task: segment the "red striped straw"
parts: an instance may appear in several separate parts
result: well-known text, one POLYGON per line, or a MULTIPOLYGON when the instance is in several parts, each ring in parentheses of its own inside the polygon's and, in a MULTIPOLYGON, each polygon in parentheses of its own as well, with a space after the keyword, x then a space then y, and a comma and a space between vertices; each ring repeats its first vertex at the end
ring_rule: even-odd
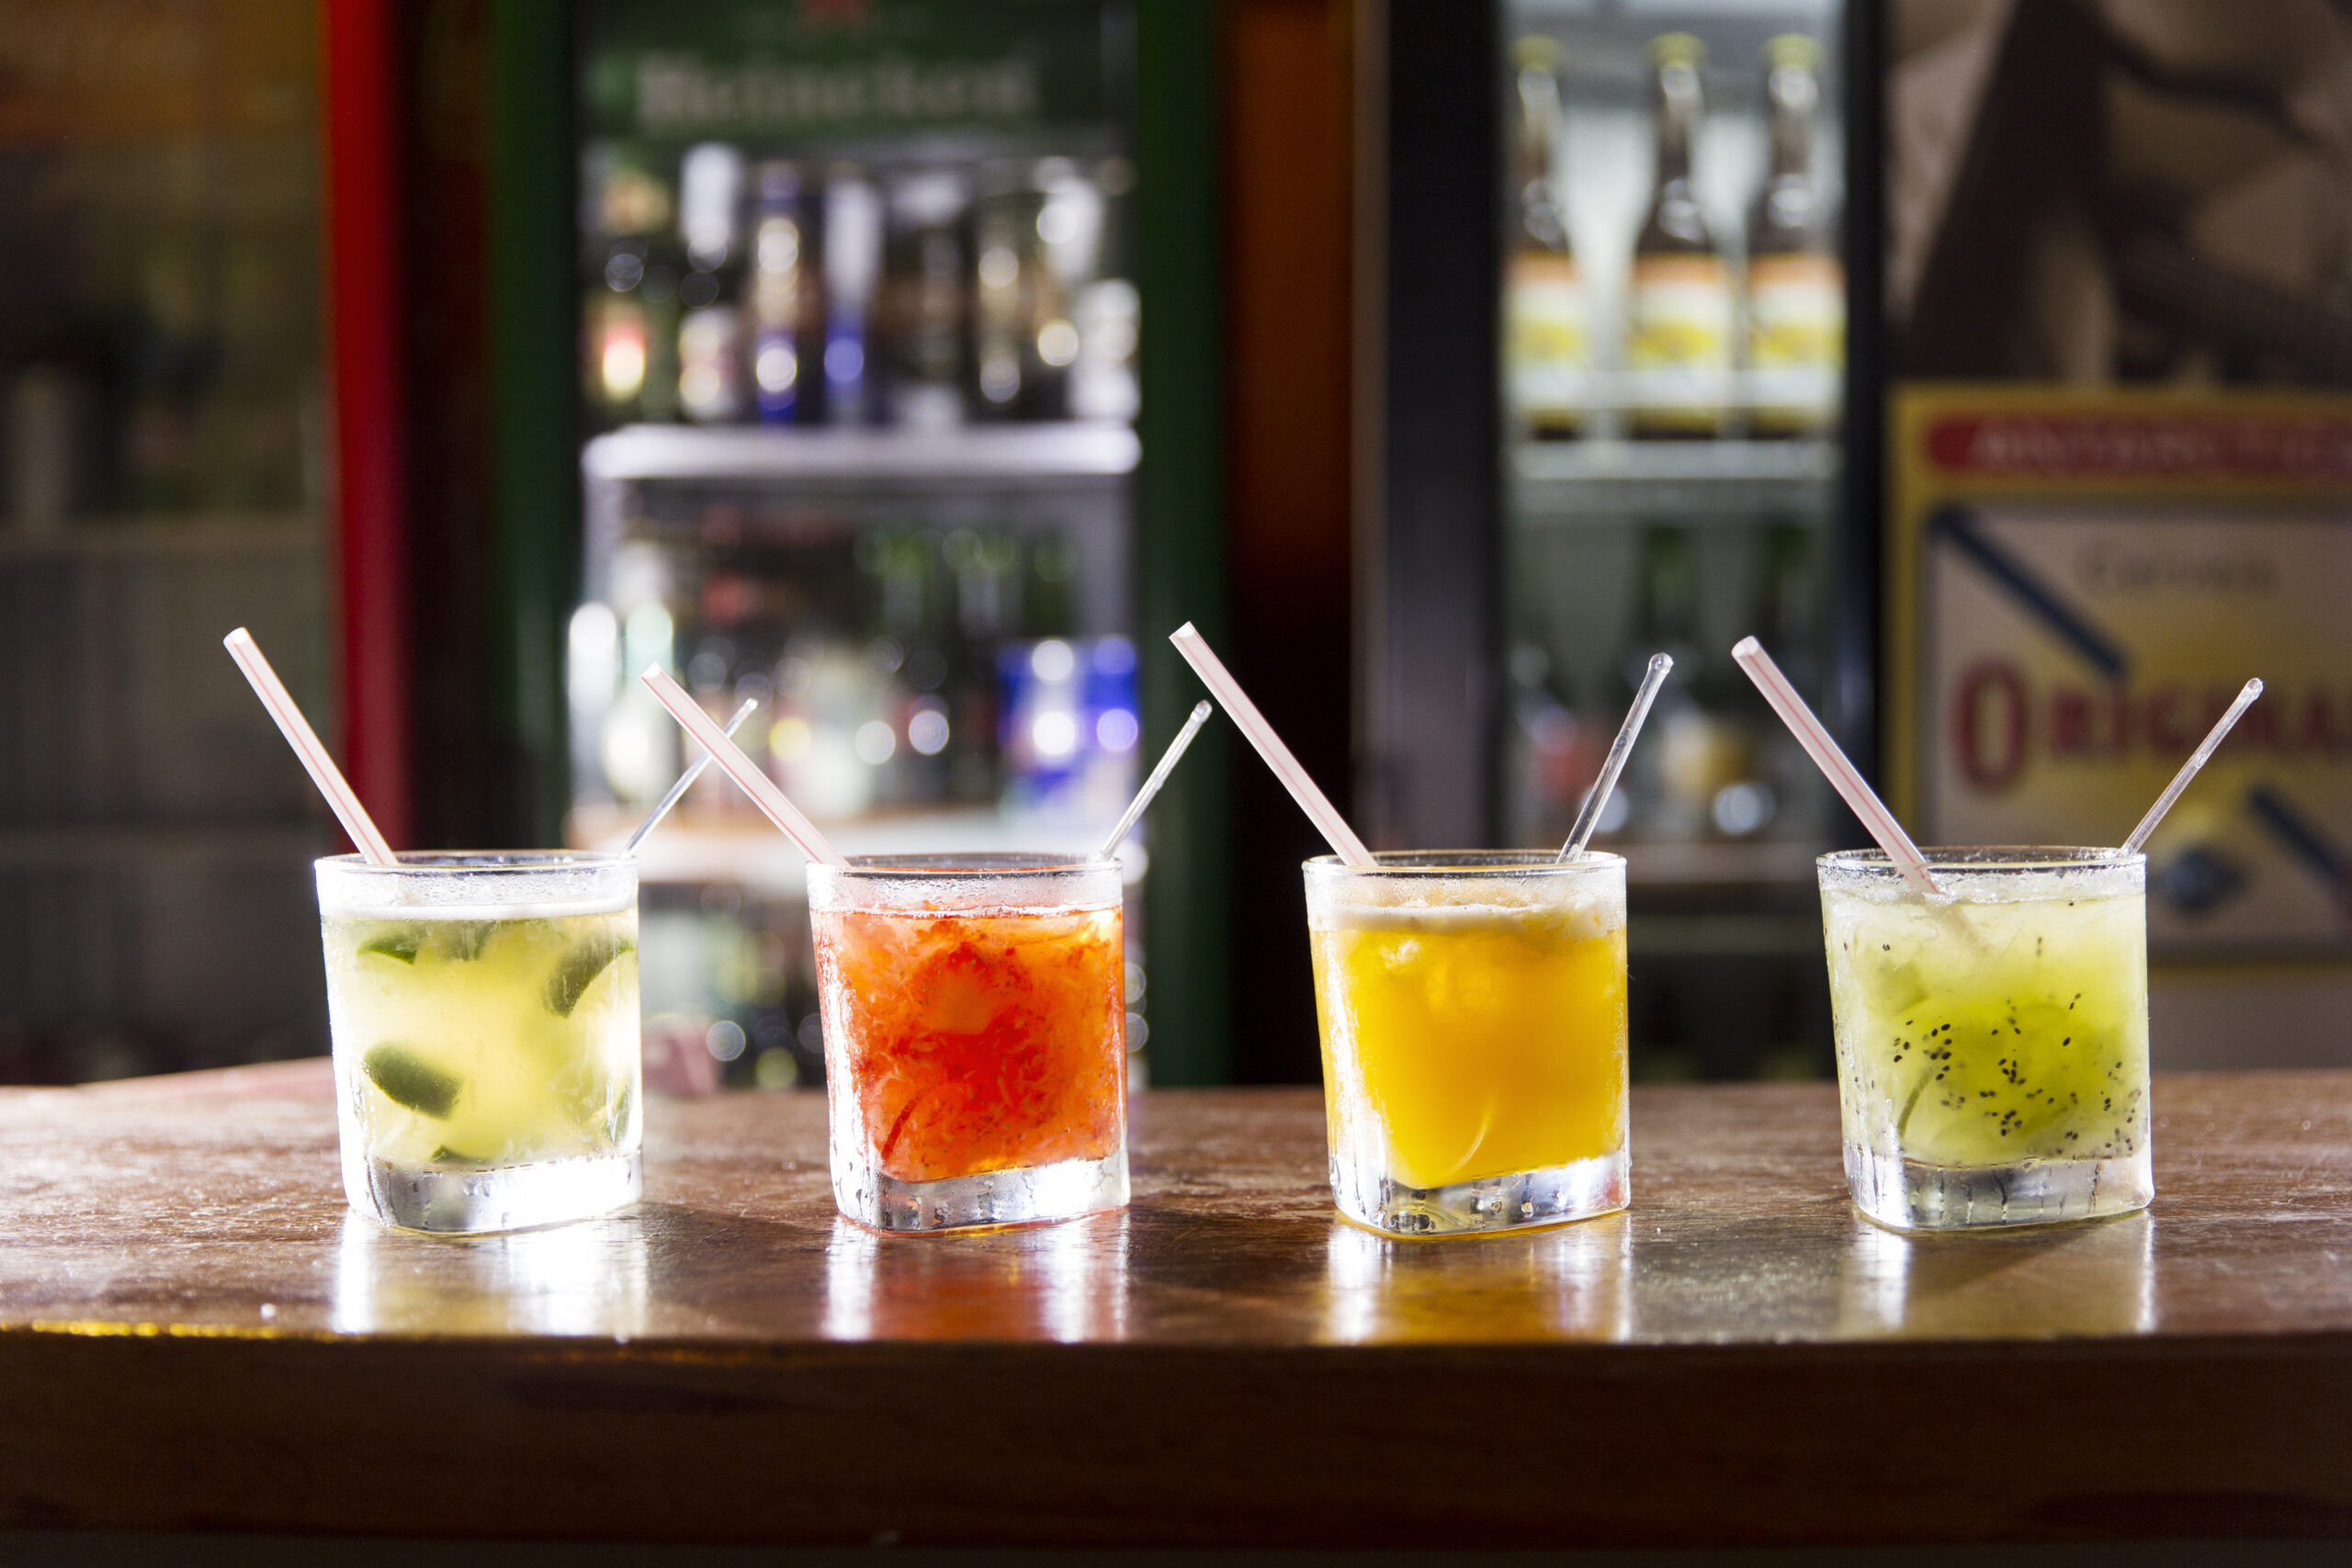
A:
POLYGON ((827 841, 809 820, 733 741, 708 714, 658 665, 650 665, 640 677, 656 698, 707 752, 711 760, 741 787, 760 810, 809 858, 836 868, 849 863, 827 841))
POLYGON ((1189 621, 1170 636, 1171 641, 1343 861, 1355 868, 1376 868, 1376 860, 1310 777, 1189 621))
POLYGON ((1940 895, 1941 890, 1929 873, 1925 857, 1883 801, 1877 796, 1755 637, 1749 636, 1734 646, 1733 654, 1780 717, 1912 887, 1924 895, 1940 895))
POLYGON ((226 636, 222 641, 364 859, 379 866, 395 866, 399 862, 323 745, 246 628, 241 626, 226 636))

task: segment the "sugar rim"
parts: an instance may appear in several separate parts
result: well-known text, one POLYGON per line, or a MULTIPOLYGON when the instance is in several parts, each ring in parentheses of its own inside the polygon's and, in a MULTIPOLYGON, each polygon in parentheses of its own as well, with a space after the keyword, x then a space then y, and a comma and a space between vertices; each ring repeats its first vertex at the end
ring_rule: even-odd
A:
MULTIPOLYGON (((2127 870, 2146 864, 2146 854, 2110 847, 1992 845, 1969 847, 1923 847, 1921 852, 1931 867, 1950 870, 1964 875, 2127 870)), ((1883 851, 1875 848, 1836 851, 1816 857, 1818 871, 1866 875, 1900 875, 1900 872, 1883 851)))
POLYGON ((1552 850, 1449 850, 1375 852, 1375 866, 1352 866, 1335 854, 1317 855, 1301 863, 1309 875, 1337 874, 1351 877, 1460 878, 1531 877, 1584 874, 1626 865, 1625 857, 1610 852, 1588 849, 1574 860, 1561 861, 1552 850))
POLYGON ((324 857, 314 862, 314 868, 380 878, 453 875, 545 874, 551 872, 610 870, 635 863, 636 856, 619 852, 585 850, 461 850, 399 852, 396 864, 379 865, 355 852, 324 857))

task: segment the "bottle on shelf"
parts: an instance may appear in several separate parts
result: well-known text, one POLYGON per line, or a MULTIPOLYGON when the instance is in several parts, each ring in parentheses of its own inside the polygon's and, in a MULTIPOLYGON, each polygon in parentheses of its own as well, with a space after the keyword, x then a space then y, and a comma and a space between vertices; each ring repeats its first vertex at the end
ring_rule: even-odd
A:
POLYGON ((752 381, 759 420, 767 423, 788 423, 803 417, 802 375, 804 327, 815 297, 798 170, 788 162, 775 161, 761 164, 758 175, 758 209, 751 241, 752 381))
POLYGON ((1078 334, 1078 355, 1069 370, 1069 413, 1080 419, 1132 421, 1139 403, 1136 355, 1139 326, 1139 294, 1132 279, 1132 254, 1125 205, 1134 185, 1134 165, 1123 157, 1100 161, 1091 175, 1101 199, 1100 237, 1093 276, 1077 287, 1071 317, 1078 334))
POLYGON ((1557 44, 1544 37, 1522 38, 1513 48, 1519 110, 1512 179, 1514 220, 1504 280, 1506 399, 1518 429, 1535 440, 1573 438, 1585 428, 1590 323, 1586 289, 1575 258, 1557 187, 1557 160, 1563 128, 1557 44))
POLYGON ((1645 525, 1641 542, 1634 634, 1621 666, 1628 700, 1652 653, 1664 651, 1675 658, 1676 677, 1661 694, 1653 723, 1658 728, 1644 830, 1646 837, 1679 840, 1704 838, 1716 831, 1715 808, 1724 791, 1753 776, 1753 747, 1736 716, 1729 682, 1741 678, 1727 658, 1710 656, 1711 640, 1702 635, 1700 555, 1693 528, 1684 521, 1660 520, 1645 525))
POLYGON ((986 171, 989 186, 976 203, 974 212, 973 363, 978 409, 985 418, 1012 418, 1016 413, 1034 363, 1030 342, 1039 270, 1037 227, 1040 203, 1022 164, 998 164, 986 171))
POLYGON ((1835 421, 1844 348, 1845 281, 1824 198, 1811 169, 1819 96, 1819 45, 1808 36, 1791 34, 1773 38, 1764 48, 1770 165, 1748 219, 1747 355, 1750 379, 1749 429, 1759 436, 1790 437, 1824 433, 1835 421))
MULTIPOLYGON (((1593 732, 1574 716, 1566 673, 1556 671, 1547 649, 1532 640, 1514 647, 1506 666, 1510 679, 1512 725, 1508 735, 1510 778, 1510 842, 1555 847, 1565 841, 1586 794, 1597 776, 1600 759, 1593 732)), ((1610 815, 1623 821, 1624 795, 1616 794, 1610 815)))
POLYGON ((1037 162, 1031 176, 1042 197, 1033 226, 1037 239, 1035 278, 1025 349, 1031 362, 1022 412, 1031 419, 1061 419, 1070 412, 1070 380, 1083 344, 1075 317, 1079 294, 1096 275, 1102 258, 1105 209, 1103 192, 1090 173, 1069 158, 1053 157, 1037 162))
MULTIPOLYGON (((1821 581, 1817 561, 1818 528, 1796 518, 1779 516, 1756 528, 1756 587, 1749 627, 1761 638, 1801 694, 1818 707, 1822 702, 1823 636, 1821 581)), ((1756 736, 1756 772, 1766 808, 1754 834, 1799 839, 1819 830, 1820 777, 1788 729, 1770 715, 1759 694, 1744 693, 1748 721, 1756 736)))
POLYGON ((1630 432, 1639 439, 1711 438, 1722 434, 1731 375, 1734 324, 1733 287, 1691 180, 1691 158, 1703 111, 1700 70, 1704 62, 1703 45, 1689 33, 1668 33, 1653 40, 1650 51, 1655 71, 1656 176, 1648 210, 1636 240, 1629 280, 1627 367, 1630 373, 1630 432))
POLYGON ((616 424, 663 414, 670 406, 667 386, 652 386, 655 378, 670 373, 669 331, 675 321, 674 271, 661 243, 670 230, 673 205, 670 187, 634 148, 608 143, 592 149, 584 170, 591 227, 584 259, 588 269, 582 316, 586 342, 582 367, 588 400, 599 423, 616 424))
POLYGON ((863 424, 874 418, 872 326, 882 251, 882 214, 879 196, 871 181, 855 166, 838 166, 829 174, 823 198, 822 241, 825 317, 823 371, 827 420, 839 424, 863 424))
POLYGON ((963 423, 967 304, 965 232, 969 193, 962 171, 951 168, 932 168, 905 173, 893 183, 887 201, 883 316, 888 375, 886 403, 890 422, 918 429, 944 429, 963 423))
POLYGON ((1069 411, 1069 378, 1082 344, 1073 316, 1076 293, 1091 277, 1100 257, 1103 204, 1100 189, 1068 158, 1047 158, 1035 163, 994 165, 975 212, 974 364, 978 408, 989 417, 1039 419, 1065 418, 1069 411))
POLYGON ((725 423, 740 417, 744 407, 741 325, 737 305, 744 263, 740 229, 745 164, 740 150, 723 143, 703 143, 689 150, 680 164, 680 230, 684 242, 687 270, 678 281, 674 408, 697 423, 725 423))

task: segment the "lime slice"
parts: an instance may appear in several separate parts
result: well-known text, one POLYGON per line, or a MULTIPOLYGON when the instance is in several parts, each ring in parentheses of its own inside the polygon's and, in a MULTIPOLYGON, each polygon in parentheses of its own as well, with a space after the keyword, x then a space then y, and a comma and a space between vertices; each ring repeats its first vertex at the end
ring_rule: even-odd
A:
POLYGON ((569 1018, 588 987, 619 956, 634 951, 634 942, 625 938, 600 936, 575 945, 560 960, 543 990, 543 1000, 548 1010, 559 1017, 569 1018))
POLYGON ((436 953, 447 958, 464 961, 478 959, 498 921, 437 921, 433 923, 432 943, 436 953))
POLYGON ((465 1086, 462 1078, 422 1058, 407 1046, 388 1042, 370 1048, 363 1058, 363 1067, 370 1080, 388 1098, 405 1108, 435 1119, 447 1118, 465 1086))
POLYGON ((413 965, 425 940, 425 927, 419 922, 383 927, 357 947, 361 955, 373 954, 413 965))

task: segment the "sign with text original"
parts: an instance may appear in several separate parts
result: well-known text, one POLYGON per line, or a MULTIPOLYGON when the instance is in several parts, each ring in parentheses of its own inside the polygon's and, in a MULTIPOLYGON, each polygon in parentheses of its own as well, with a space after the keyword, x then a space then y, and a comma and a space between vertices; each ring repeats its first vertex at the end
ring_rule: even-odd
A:
POLYGON ((1922 840, 1946 844, 2113 844, 2121 839, 2250 675, 2268 687, 2151 844, 2150 944, 2166 957, 2352 956, 2352 398, 1913 386, 1894 398, 1888 646, 1891 781, 1897 805, 1922 840))

